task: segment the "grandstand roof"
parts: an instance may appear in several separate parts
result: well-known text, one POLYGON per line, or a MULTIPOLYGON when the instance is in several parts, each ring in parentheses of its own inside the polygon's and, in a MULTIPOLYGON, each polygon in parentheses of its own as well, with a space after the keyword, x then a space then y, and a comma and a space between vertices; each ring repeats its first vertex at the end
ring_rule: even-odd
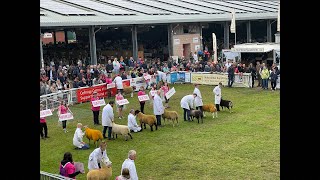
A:
POLYGON ((280 1, 228 1, 206 0, 40 0, 40 27, 71 26, 106 25, 150 24, 170 23, 191 22, 203 22, 226 21, 231 21, 231 10, 235 8, 236 16, 235 14, 236 20, 274 19, 277 19, 277 13, 280 1))

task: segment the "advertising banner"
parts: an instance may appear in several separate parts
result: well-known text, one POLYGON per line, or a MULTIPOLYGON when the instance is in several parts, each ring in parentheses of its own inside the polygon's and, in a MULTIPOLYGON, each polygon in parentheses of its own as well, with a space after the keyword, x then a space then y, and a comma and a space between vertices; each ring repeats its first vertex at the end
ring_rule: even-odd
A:
POLYGON ((64 114, 60 114, 59 119, 59 121, 70 120, 72 120, 74 118, 73 115, 74 114, 68 113, 64 114))
POLYGON ((76 90, 78 102, 86 102, 91 100, 92 95, 93 91, 96 91, 99 98, 103 98, 107 96, 107 88, 105 84, 101 85, 99 85, 91 87, 81 88, 76 90))
POLYGON ((106 105, 106 104, 104 99, 99 99, 101 100, 92 101, 92 103, 93 107, 97 107, 106 105))
POLYGON ((40 111, 40 116, 41 118, 53 115, 51 109, 48 109, 40 111))

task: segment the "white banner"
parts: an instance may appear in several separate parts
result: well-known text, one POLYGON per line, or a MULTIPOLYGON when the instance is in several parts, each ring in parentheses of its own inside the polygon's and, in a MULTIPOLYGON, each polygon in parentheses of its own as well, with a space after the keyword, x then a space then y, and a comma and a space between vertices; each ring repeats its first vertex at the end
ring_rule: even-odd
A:
POLYGON ((144 78, 146 80, 151 79, 151 75, 145 75, 144 78))
POLYGON ((216 37, 215 33, 212 33, 213 45, 213 50, 214 56, 213 61, 216 62, 217 62, 217 46, 216 37))
POLYGON ((44 33, 43 38, 52 38, 52 36, 53 38, 52 33, 44 33))
POLYGON ((92 101, 92 103, 93 107, 97 107, 106 105, 106 104, 104 99, 99 99, 101 100, 92 101))
POLYGON ((129 101, 126 99, 121 99, 123 100, 118 100, 117 103, 118 105, 122 105, 129 104, 129 101))
POLYGON ((166 98, 169 99, 174 93, 175 95, 175 91, 176 92, 174 87, 170 89, 166 94, 166 98))
POLYGON ((107 84, 107 89, 110 89, 115 87, 115 83, 109 83, 111 84, 107 84))
POLYGON ((232 13, 232 18, 231 22, 230 31, 232 33, 236 33, 236 28, 235 15, 235 11, 233 8, 232 13))
POLYGON ((185 82, 190 83, 191 81, 191 73, 187 73, 186 71, 185 76, 185 82))
POLYGON ((59 121, 69 120, 74 119, 73 114, 69 113, 65 113, 67 114, 60 114, 59 119, 59 121))
POLYGON ((197 37, 193 37, 193 43, 199 43, 199 38, 197 37))
POLYGON ((40 111, 40 118, 41 118, 53 115, 51 109, 48 109, 40 111))
POLYGON ((142 96, 138 96, 139 101, 145 101, 150 100, 148 95, 140 95, 142 96))

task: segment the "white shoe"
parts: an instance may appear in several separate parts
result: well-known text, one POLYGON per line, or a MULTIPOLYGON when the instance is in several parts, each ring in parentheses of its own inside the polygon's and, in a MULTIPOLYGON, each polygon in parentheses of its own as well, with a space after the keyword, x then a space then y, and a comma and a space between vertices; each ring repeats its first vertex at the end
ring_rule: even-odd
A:
POLYGON ((122 119, 120 116, 119 119, 122 119))

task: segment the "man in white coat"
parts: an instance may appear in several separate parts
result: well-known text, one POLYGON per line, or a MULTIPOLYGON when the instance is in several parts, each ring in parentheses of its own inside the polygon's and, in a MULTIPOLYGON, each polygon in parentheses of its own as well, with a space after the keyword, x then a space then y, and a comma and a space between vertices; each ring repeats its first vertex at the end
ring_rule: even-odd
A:
POLYGON ((164 108, 162 100, 160 96, 161 91, 159 90, 157 90, 157 92, 154 97, 153 107, 154 115, 156 115, 157 121, 157 126, 161 126, 161 116, 164 112, 164 108))
POLYGON ((125 160, 122 165, 121 174, 122 176, 122 171, 124 168, 128 168, 129 169, 130 179, 133 180, 138 180, 138 177, 134 161, 136 158, 136 151, 134 150, 130 150, 128 154, 128 159, 125 159, 125 160))
POLYGON ((78 150, 82 150, 89 149, 89 145, 87 143, 86 145, 84 141, 83 143, 83 138, 84 134, 82 130, 82 125, 83 124, 79 123, 77 124, 77 128, 74 134, 73 141, 73 145, 77 147, 74 149, 78 150))
POLYGON ((195 97, 195 101, 194 101, 196 109, 198 110, 199 108, 202 112, 203 100, 202 102, 202 97, 201 93, 199 89, 199 84, 195 84, 195 88, 193 92, 193 93, 198 95, 195 97))
POLYGON ((112 164, 112 163, 109 159, 107 155, 106 148, 107 146, 105 141, 103 141, 99 144, 101 145, 93 151, 89 156, 88 163, 88 167, 89 171, 95 169, 100 169, 101 167, 100 163, 101 161, 105 163, 106 165, 110 167, 112 164))
POLYGON ((216 86, 213 90, 213 92, 215 96, 215 103, 217 111, 220 111, 219 107, 221 99, 221 90, 222 84, 223 83, 219 82, 218 86, 216 86))
POLYGON ((190 121, 190 109, 193 108, 194 108, 194 100, 197 95, 198 94, 193 93, 192 95, 187 95, 182 98, 180 103, 182 108, 183 108, 184 112, 184 121, 190 121))
POLYGON ((133 109, 131 109, 128 116, 128 129, 129 127, 130 131, 137 132, 141 131, 141 127, 139 127, 136 121, 136 117, 134 116, 135 110, 133 109))
POLYGON ((114 120, 114 115, 113 111, 114 101, 110 101, 103 109, 102 114, 102 126, 104 126, 103 133, 103 137, 106 138, 105 133, 106 135, 106 131, 108 128, 108 139, 111 140, 112 140, 111 136, 112 128, 112 123, 114 120))
POLYGON ((118 74, 117 75, 113 81, 116 85, 117 90, 120 90, 121 93, 123 93, 123 85, 121 76, 118 74))
POLYGON ((165 73, 161 71, 156 71, 156 75, 160 76, 159 77, 159 81, 161 81, 162 79, 163 83, 166 82, 166 73, 165 73))

